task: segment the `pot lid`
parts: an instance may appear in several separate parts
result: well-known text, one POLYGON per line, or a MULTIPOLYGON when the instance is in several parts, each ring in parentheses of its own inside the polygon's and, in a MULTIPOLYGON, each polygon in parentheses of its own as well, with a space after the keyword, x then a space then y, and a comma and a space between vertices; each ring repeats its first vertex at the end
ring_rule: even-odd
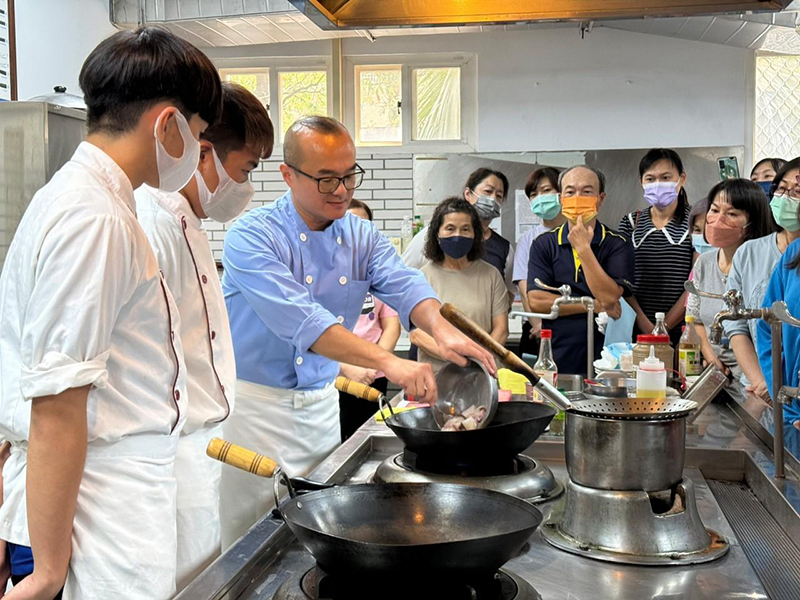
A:
POLYGON ((65 107, 86 110, 86 106, 82 96, 71 94, 66 92, 66 87, 62 86, 54 86, 54 93, 39 95, 28 99, 28 101, 35 102, 45 102, 65 107))

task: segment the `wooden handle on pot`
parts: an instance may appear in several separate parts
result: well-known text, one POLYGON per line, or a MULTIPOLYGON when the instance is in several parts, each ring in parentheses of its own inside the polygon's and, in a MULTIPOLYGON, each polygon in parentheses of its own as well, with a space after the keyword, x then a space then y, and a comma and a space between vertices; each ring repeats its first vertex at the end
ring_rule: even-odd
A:
POLYGON ((532 384, 536 384, 540 378, 527 363, 495 340, 476 323, 455 306, 449 303, 444 303, 440 310, 441 315, 450 323, 474 341, 497 356, 505 365, 509 369, 528 378, 532 384))
POLYGON ((210 457, 226 464, 262 477, 271 478, 278 467, 278 464, 272 460, 260 454, 237 445, 223 440, 219 438, 212 438, 207 447, 206 454, 210 457))
POLYGON ((378 402, 383 394, 378 390, 365 384, 352 380, 339 375, 335 381, 335 386, 338 391, 344 393, 366 400, 374 402, 378 402))

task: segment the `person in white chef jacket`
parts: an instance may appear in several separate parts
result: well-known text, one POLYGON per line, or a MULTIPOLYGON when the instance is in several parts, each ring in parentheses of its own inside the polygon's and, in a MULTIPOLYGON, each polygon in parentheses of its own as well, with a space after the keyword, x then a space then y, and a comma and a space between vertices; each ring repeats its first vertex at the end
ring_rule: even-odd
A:
POLYGON ((154 250, 165 279, 180 312, 182 342, 187 370, 188 414, 177 450, 175 473, 178 485, 177 496, 177 589, 181 590, 220 554, 220 535, 219 486, 222 464, 207 457, 204 452, 211 438, 222 437, 222 423, 234 409, 235 365, 228 317, 212 251, 201 220, 206 217, 222 223, 231 221, 246 208, 254 193, 248 174, 272 153, 274 137, 273 127, 264 105, 243 86, 223 82, 223 110, 221 119, 202 134, 200 161, 194 178, 179 192, 169 193, 144 185, 135 192, 138 218, 154 250))
POLYGON ((11 455, 3 469, 3 503, 0 509, 0 537, 10 551, 13 588, 5 597, 12 600, 107 600, 112 599, 161 600, 171 597, 175 591, 176 549, 174 458, 187 411, 185 379, 178 313, 135 212, 134 189, 145 183, 169 192, 183 189, 196 170, 200 151, 198 136, 221 112, 221 83, 213 63, 194 46, 163 29, 148 28, 118 32, 99 44, 84 61, 79 80, 87 106, 87 137, 64 167, 33 197, 12 240, 0 279, 0 436, 12 442, 11 455))
MULTIPOLYGON (((289 190, 272 205, 255 209, 235 222, 225 235, 222 284, 229 315, 237 365, 236 410, 224 424, 225 439, 264 453, 278 462, 290 476, 305 475, 340 443, 338 395, 333 383, 339 372, 339 361, 384 372, 387 378, 424 402, 436 400, 437 390, 431 366, 397 358, 394 354, 354 335, 352 331, 369 291, 395 309, 408 328, 410 320, 435 338, 448 360, 466 365, 466 355, 481 359, 493 373, 496 368, 489 353, 456 330, 440 314, 437 296, 420 271, 406 267, 391 244, 372 223, 346 213, 355 189, 360 185, 365 171, 356 163, 355 146, 346 128, 333 118, 313 116, 296 121, 284 136, 282 174, 289 190)), ((248 473, 229 468, 222 471, 221 502, 223 548, 236 541, 272 506, 272 486, 248 473)))

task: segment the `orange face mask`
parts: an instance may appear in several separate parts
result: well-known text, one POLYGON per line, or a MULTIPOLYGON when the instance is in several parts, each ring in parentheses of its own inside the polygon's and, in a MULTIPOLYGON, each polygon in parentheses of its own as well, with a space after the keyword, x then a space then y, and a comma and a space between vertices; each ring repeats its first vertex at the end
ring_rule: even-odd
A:
POLYGON ((575 224, 579 216, 583 216, 583 222, 587 223, 596 217, 598 210, 597 211, 598 197, 577 196, 572 197, 561 197, 562 213, 571 224, 575 224))

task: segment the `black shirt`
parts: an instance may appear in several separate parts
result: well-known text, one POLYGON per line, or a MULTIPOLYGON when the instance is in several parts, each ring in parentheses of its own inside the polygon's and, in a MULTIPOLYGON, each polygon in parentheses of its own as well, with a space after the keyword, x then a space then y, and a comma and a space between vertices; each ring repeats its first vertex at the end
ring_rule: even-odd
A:
POLYGON ((651 209, 636 211, 623 217, 619 229, 633 244, 635 256, 635 282, 633 293, 644 313, 650 321, 655 322, 655 313, 662 312, 666 314, 684 293, 684 285, 691 273, 694 252, 689 224, 690 207, 686 205, 681 215, 677 211, 672 220, 661 230, 655 229, 651 217, 651 209))
MULTIPOLYGON (((571 286, 572 296, 593 296, 586 281, 581 264, 568 239, 569 227, 567 222, 560 226, 537 237, 531 246, 528 269, 528 290, 538 290, 534 280, 538 277, 544 284, 555 287, 567 284, 571 286)), ((552 321, 543 321, 542 327, 553 331, 552 343, 555 361, 560 373, 590 375, 586 373, 587 365, 587 314, 578 314, 558 318, 552 321)), ((634 271, 634 257, 632 247, 626 238, 600 223, 595 221, 594 235, 591 246, 598 261, 607 275, 623 288, 623 295, 629 295, 633 287, 634 271)), ((595 357, 599 359, 604 337, 593 322, 595 330, 595 357)))
POLYGON ((497 268, 505 282, 505 271, 508 257, 510 250, 510 242, 498 234, 494 230, 490 230, 490 235, 488 239, 484 240, 483 254, 482 259, 486 262, 497 268))

